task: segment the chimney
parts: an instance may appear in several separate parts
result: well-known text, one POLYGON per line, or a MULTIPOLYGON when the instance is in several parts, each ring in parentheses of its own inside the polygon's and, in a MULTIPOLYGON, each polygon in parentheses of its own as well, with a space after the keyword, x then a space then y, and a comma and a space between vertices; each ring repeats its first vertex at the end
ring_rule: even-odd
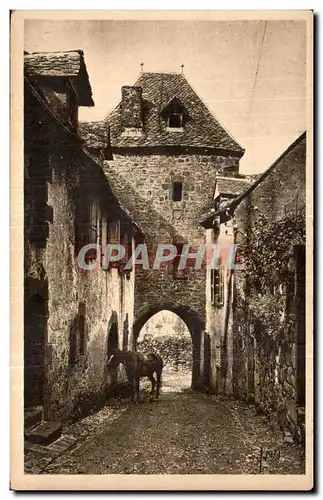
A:
POLYGON ((142 88, 138 86, 123 86, 122 89, 121 113, 121 122, 123 129, 142 129, 143 125, 142 106, 142 88))

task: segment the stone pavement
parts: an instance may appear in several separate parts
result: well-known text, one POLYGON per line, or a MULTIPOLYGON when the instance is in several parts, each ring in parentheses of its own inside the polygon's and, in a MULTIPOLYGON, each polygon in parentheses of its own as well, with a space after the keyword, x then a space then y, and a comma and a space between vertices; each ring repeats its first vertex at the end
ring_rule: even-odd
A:
MULTIPOLYGON (((259 474, 261 457, 261 474, 303 474, 305 470, 303 453, 300 447, 284 441, 284 435, 271 429, 266 418, 257 414, 253 406, 227 399, 193 392, 189 388, 181 389, 174 384, 165 380, 160 402, 148 403, 148 392, 142 391, 142 402, 136 405, 124 401, 107 406, 99 412, 65 429, 62 438, 45 450, 38 446, 32 446, 26 456, 26 473, 63 474, 253 474, 259 474), (268 454, 266 450, 274 451, 268 454)), ((179 376, 176 380, 183 383, 183 377, 179 376)), ((149 384, 142 383, 143 389, 148 388, 149 384)))

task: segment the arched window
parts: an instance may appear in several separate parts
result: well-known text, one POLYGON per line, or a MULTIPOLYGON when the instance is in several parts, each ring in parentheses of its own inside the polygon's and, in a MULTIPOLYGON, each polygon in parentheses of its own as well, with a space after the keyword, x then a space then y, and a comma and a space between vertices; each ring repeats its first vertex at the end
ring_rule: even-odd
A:
POLYGON ((107 356, 108 358, 117 351, 118 347, 118 329, 116 323, 113 323, 109 329, 107 347, 107 356))

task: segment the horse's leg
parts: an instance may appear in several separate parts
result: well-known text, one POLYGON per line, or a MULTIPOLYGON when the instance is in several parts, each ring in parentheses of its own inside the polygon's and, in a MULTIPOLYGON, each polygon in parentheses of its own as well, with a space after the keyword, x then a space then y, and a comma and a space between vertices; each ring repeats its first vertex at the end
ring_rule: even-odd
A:
POLYGON ((150 394, 150 398, 154 397, 153 396, 154 391, 156 383, 156 381, 153 375, 153 374, 149 375, 148 376, 148 377, 151 382, 152 386, 150 394))
POLYGON ((156 396, 156 400, 158 400, 161 386, 161 371, 157 371, 159 372, 156 372, 157 377, 157 381, 156 396))
POLYGON ((137 402, 139 402, 139 398, 140 384, 140 377, 135 377, 134 379, 134 383, 135 393, 137 397, 137 402))

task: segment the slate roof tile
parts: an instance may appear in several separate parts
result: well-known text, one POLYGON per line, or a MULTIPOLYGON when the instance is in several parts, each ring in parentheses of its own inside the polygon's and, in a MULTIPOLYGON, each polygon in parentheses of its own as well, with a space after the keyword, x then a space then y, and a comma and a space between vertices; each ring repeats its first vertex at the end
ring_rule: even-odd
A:
POLYGON ((188 82, 183 74, 169 73, 142 73, 134 85, 142 87, 142 91, 144 111, 144 122, 143 133, 138 136, 123 136, 122 131, 120 109, 120 103, 112 110, 106 118, 110 126, 111 142, 112 147, 183 146, 217 148, 243 155, 244 150, 237 142, 223 127, 212 114, 188 82), (175 97, 184 105, 188 113, 188 118, 183 131, 167 131, 166 123, 160 116, 167 104, 175 97))
POLYGON ((71 78, 75 79, 79 97, 79 105, 84 106, 94 106, 92 95, 92 91, 84 59, 84 54, 82 50, 72 50, 74 51, 54 52, 36 52, 29 54, 24 54, 24 68, 29 77, 36 77, 40 78, 45 77, 56 77, 71 78))

